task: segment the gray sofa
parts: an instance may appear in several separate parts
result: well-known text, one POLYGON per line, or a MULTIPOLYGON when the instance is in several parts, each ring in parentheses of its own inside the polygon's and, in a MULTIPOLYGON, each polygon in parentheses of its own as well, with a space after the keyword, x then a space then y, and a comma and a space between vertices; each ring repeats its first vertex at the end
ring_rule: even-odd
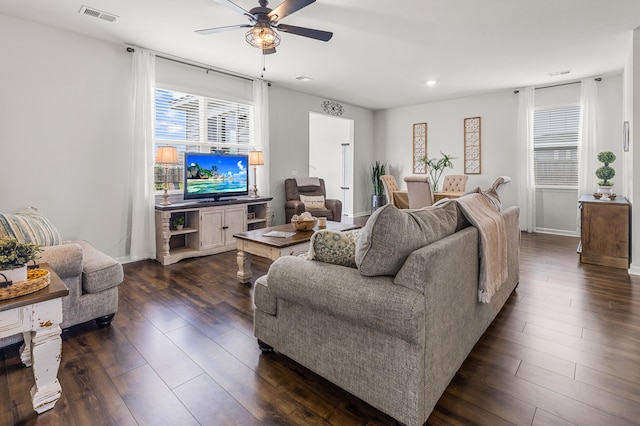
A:
POLYGON ((478 285, 480 269, 478 229, 470 224, 454 201, 440 206, 413 211, 402 211, 388 204, 371 215, 358 240, 355 257, 357 268, 298 257, 282 257, 274 262, 266 275, 256 280, 254 298, 255 303, 254 332, 263 351, 275 349, 406 425, 422 425, 460 366, 517 285, 519 278, 519 210, 516 206, 500 212, 506 232, 506 259, 507 277, 489 303, 478 303, 478 285), (367 260, 372 251, 378 253, 367 260))
MULTIPOLYGON (((93 320, 100 326, 109 325, 118 308, 118 285, 122 283, 124 275, 122 265, 111 257, 99 251, 85 241, 70 241, 57 245, 44 247, 38 263, 48 263, 69 289, 69 295, 62 299, 63 309, 63 321, 61 325, 63 329, 78 324, 93 320)), ((16 335, 0 340, 0 347, 21 341, 23 335, 16 335)))

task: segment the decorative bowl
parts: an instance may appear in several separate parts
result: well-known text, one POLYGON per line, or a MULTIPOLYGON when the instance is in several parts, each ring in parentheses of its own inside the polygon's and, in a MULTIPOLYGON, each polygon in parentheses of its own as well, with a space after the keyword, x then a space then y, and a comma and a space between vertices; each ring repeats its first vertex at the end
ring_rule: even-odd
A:
POLYGON ((602 194, 597 192, 595 193, 593 193, 594 198, 596 199, 600 199, 602 196, 602 194))
POLYGON ((312 220, 293 220, 291 221, 297 231, 309 231, 311 230, 317 225, 318 219, 314 217, 312 220))

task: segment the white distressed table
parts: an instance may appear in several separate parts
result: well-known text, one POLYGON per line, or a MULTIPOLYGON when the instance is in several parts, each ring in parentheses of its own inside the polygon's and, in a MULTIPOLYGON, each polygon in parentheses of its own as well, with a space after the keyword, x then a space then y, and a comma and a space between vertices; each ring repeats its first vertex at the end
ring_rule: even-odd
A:
POLYGON ((35 384, 31 389, 31 394, 33 409, 39 414, 52 408, 60 397, 62 391, 57 375, 61 357, 62 342, 60 325, 62 321, 62 298, 70 293, 66 286, 48 265, 44 264, 39 267, 46 269, 50 272, 50 284, 45 288, 33 293, 10 299, 0 301, 0 338, 11 336, 16 334, 23 333, 24 343, 20 349, 21 360, 27 367, 32 366, 35 384))

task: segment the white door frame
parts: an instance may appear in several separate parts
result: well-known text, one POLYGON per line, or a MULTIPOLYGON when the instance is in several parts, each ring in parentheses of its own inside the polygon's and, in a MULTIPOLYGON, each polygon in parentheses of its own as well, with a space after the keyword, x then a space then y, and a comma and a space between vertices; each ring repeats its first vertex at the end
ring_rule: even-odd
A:
POLYGON ((353 216, 354 183, 353 179, 354 157, 354 119, 331 116, 324 114, 309 112, 309 175, 324 178, 327 192, 327 198, 336 198, 341 200, 343 205, 342 216, 353 216))

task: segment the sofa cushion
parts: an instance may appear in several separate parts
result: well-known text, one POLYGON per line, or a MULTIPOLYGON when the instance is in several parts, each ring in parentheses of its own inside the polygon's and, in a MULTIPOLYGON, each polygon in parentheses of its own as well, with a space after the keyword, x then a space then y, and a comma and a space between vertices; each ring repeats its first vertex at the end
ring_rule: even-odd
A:
POLYGON ((305 208, 308 210, 325 209, 325 197, 321 195, 316 196, 314 195, 302 195, 301 193, 300 198, 301 202, 305 204, 305 208))
POLYGON ((116 286, 122 283, 124 277, 122 265, 114 259, 107 255, 99 251, 85 241, 74 241, 72 242, 78 244, 82 247, 83 253, 83 291, 89 293, 97 293, 116 286))
POLYGON ((308 258, 312 260, 317 260, 322 262, 356 268, 355 260, 356 244, 362 230, 357 229, 343 232, 327 230, 321 230, 317 232, 311 237, 308 258))
POLYGON ((366 276, 373 276, 382 275, 395 276, 402 266, 409 254, 417 249, 454 233, 458 224, 458 209, 455 203, 448 203, 443 205, 415 210, 400 210, 393 205, 389 204, 377 209, 368 220, 357 243, 355 260, 360 273, 366 276))
POLYGON ((60 244, 61 240, 60 234, 53 224, 36 208, 31 207, 12 214, 0 213, 0 237, 5 237, 14 238, 21 242, 35 243, 41 246, 51 246, 60 244))

